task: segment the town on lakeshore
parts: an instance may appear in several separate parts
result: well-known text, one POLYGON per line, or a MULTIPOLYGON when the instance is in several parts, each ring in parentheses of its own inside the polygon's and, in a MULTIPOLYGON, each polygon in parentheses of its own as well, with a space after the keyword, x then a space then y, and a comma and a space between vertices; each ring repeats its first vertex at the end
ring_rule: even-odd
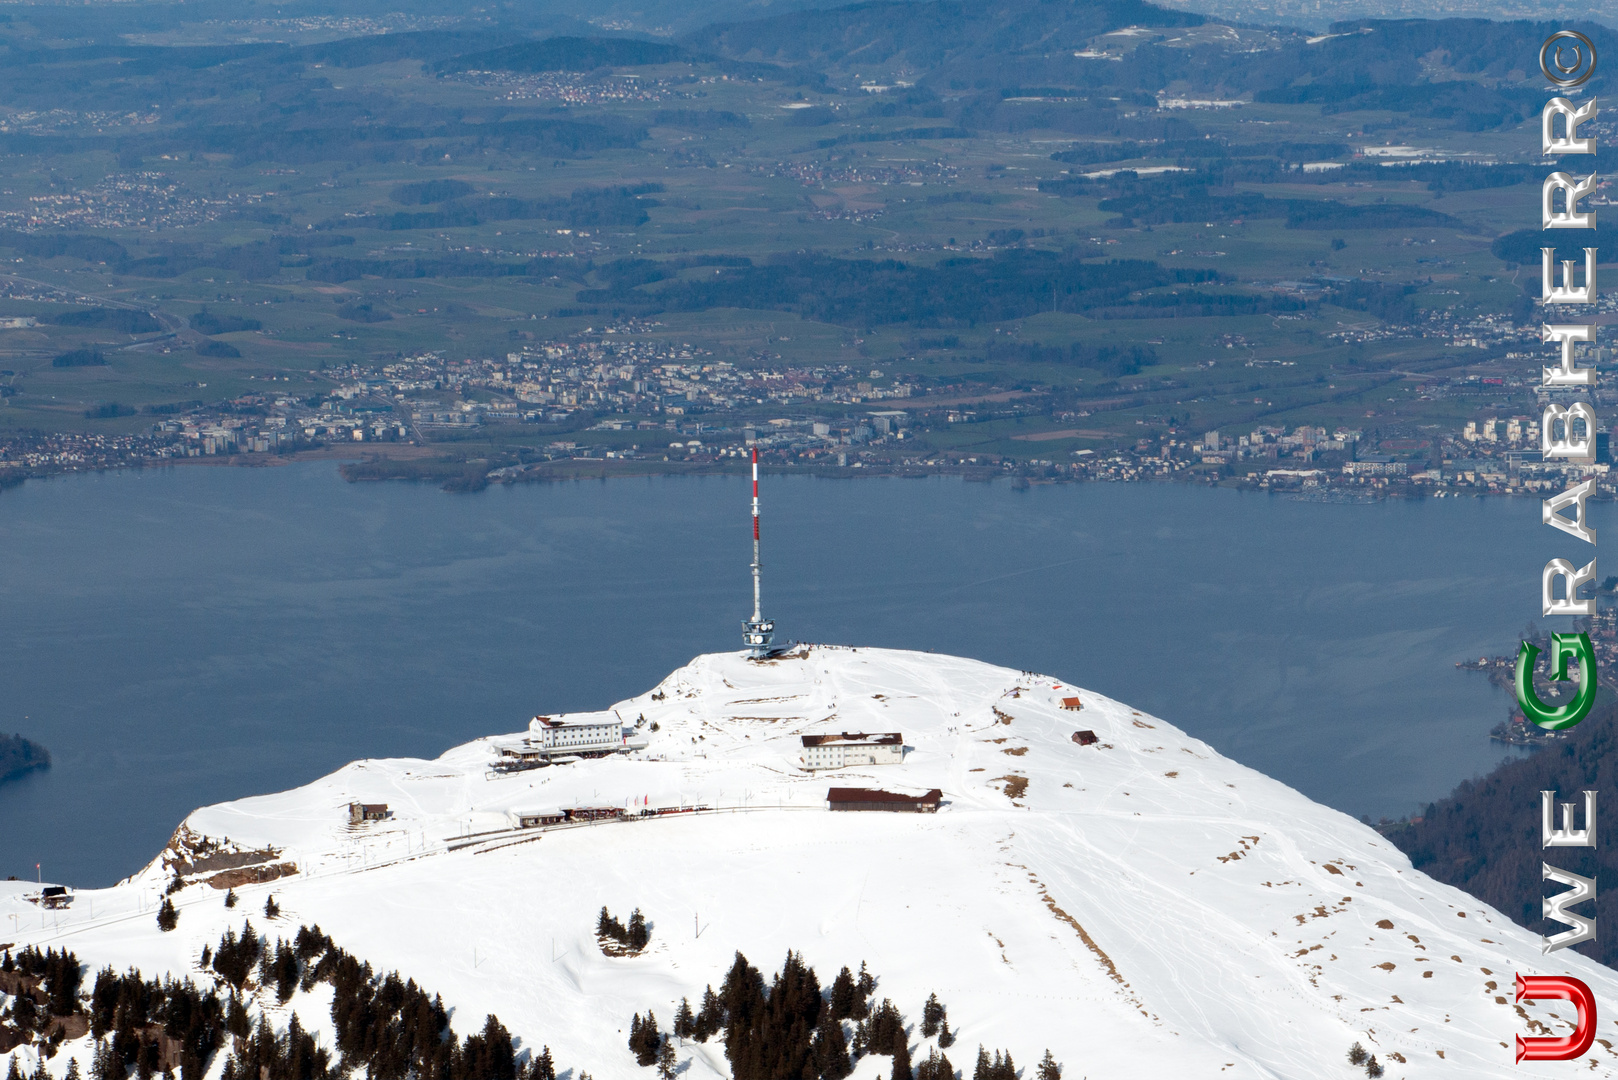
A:
MULTIPOLYGON (((357 458, 349 477, 433 479, 465 489, 524 478, 737 468, 755 445, 766 469, 1229 484, 1323 497, 1534 492, 1563 483, 1568 466, 1542 460, 1537 417, 1565 391, 1526 378, 1553 350, 1540 338, 1540 228, 1517 228, 1541 181, 1530 24, 1470 22, 1439 72, 1431 26, 1417 18, 1362 33, 1240 28, 1181 11, 1142 9, 1127 26, 1065 6, 1025 42, 980 36, 1018 19, 1004 0, 919 46, 899 44, 897 8, 858 16, 872 50, 851 52, 829 23, 749 22, 747 45, 688 4, 668 26, 526 24, 479 14, 195 23, 186 11, 124 5, 92 25, 39 5, 0 23, 8 58, 0 120, 0 487, 55 472, 179 461, 261 463, 307 453, 357 458), (139 68, 100 51, 102 34, 147 58, 139 68)), ((1579 474, 1610 495, 1603 449, 1579 474)), ((1607 427, 1614 391, 1597 390, 1589 403, 1607 427)), ((1583 205, 1610 207, 1610 181, 1598 179, 1583 205)), ((1584 132, 1610 138, 1612 121, 1592 116, 1584 132)), ((1611 363, 1591 341, 1578 363, 1611 363)))
MULTIPOLYGON (((755 444, 765 465, 889 473, 960 472, 1046 480, 1189 481, 1284 491, 1395 494, 1532 493, 1558 488, 1573 478, 1592 478, 1602 495, 1613 494, 1606 431, 1599 432, 1594 463, 1542 459, 1539 420, 1525 413, 1484 411, 1457 430, 1422 437, 1371 438, 1365 429, 1257 423, 1245 430, 1190 432, 1171 427, 1106 450, 1080 449, 1061 455, 1038 449, 1074 432, 1060 430, 1023 436, 1033 450, 1022 457, 947 445, 983 422, 1038 418, 1051 402, 1029 392, 983 393, 966 382, 924 387, 863 364, 787 365, 764 355, 745 365, 717 359, 699 346, 649 344, 634 335, 656 328, 631 323, 521 347, 500 357, 454 359, 436 351, 403 355, 372 367, 352 366, 274 376, 285 384, 212 404, 196 401, 158 410, 145 431, 121 435, 62 432, 0 435, 0 478, 154 464, 194 458, 259 463, 315 450, 391 460, 478 443, 486 483, 545 478, 571 463, 656 471, 656 466, 736 468, 755 444), (566 433, 562 438, 533 438, 542 425, 566 433)), ((1474 375, 1419 383, 1420 400, 1505 397, 1522 380, 1474 375)), ((1065 410, 1045 419, 1058 424, 1084 424, 1089 412, 1065 410)), ((1495 338, 1524 336, 1530 332, 1490 327, 1495 338)))

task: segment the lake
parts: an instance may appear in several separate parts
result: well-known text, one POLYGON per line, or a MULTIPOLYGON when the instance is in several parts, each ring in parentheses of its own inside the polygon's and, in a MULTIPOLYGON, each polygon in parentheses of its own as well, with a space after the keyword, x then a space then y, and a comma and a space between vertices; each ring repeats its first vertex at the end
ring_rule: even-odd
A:
MULTIPOLYGON (((533 713, 598 708, 648 688, 696 653, 740 648, 740 622, 750 613, 748 485, 744 477, 648 478, 505 486, 466 496, 408 484, 346 484, 328 461, 275 468, 186 467, 33 481, 0 497, 0 649, 6 665, 0 730, 20 732, 50 749, 55 767, 0 788, 0 872, 96 887, 137 870, 195 806, 299 785, 356 758, 435 754, 477 736, 519 730, 533 713)), ((1588 557, 1574 541, 1539 524, 1539 502, 1496 498, 1333 504, 1179 485, 1012 486, 944 478, 835 480, 768 476, 764 479, 765 607, 784 639, 933 650, 1056 675, 1161 716, 1239 760, 1355 816, 1410 813, 1503 758, 1485 733, 1507 713, 1508 697, 1454 661, 1508 651, 1537 610, 1540 567, 1552 556, 1588 557)), ((1612 504, 1591 505, 1595 525, 1613 525, 1612 504)))

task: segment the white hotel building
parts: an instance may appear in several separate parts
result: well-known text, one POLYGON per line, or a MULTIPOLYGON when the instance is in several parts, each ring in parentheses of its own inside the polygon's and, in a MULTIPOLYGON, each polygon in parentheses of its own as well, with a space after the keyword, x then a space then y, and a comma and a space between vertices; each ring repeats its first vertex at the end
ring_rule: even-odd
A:
POLYGON ((901 733, 844 733, 802 736, 801 764, 804 769, 812 771, 843 768, 848 766, 901 764, 903 759, 903 737, 901 733))
POLYGON ((577 719, 555 718, 537 715, 530 722, 531 735, 527 741, 547 756, 577 753, 587 753, 620 750, 625 744, 622 722, 614 715, 587 714, 577 719))

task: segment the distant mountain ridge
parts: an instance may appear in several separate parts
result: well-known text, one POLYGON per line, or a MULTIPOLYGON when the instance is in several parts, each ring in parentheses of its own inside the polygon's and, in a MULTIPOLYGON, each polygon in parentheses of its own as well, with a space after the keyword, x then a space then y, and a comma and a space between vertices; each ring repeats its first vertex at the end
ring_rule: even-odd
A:
MULTIPOLYGON (((1310 38, 1303 31, 1235 29, 1198 15, 1134 0, 1052 3, 1030 0, 898 0, 792 12, 741 22, 715 23, 678 39, 691 50, 744 60, 802 65, 875 82, 903 79, 927 94, 966 102, 959 110, 997 106, 1007 88, 1035 87, 1029 94, 1068 94, 1071 109, 1127 113, 1172 86, 1197 95, 1276 101, 1319 101, 1326 112, 1390 108, 1474 131, 1517 122, 1537 109, 1542 92, 1537 71, 1528 70, 1541 40, 1564 25, 1599 36, 1605 28, 1583 21, 1498 23, 1480 19, 1355 20, 1334 25, 1331 34, 1310 38)), ((948 107, 935 115, 961 116, 948 107)))
POLYGON ((843 67, 852 64, 909 68, 918 73, 935 72, 973 56, 1080 48, 1093 36, 1135 25, 1167 28, 1203 25, 1203 16, 1165 9, 1139 0, 1100 0, 1094 3, 1043 3, 1036 0, 930 0, 913 2, 878 1, 827 9, 813 9, 746 21, 714 24, 681 37, 692 48, 735 58, 843 67))

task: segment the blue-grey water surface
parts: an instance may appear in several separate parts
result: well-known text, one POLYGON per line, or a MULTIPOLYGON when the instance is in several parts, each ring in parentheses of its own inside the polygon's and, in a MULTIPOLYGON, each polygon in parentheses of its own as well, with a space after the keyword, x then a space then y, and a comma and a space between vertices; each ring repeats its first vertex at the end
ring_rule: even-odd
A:
MULTIPOLYGON (((519 729, 534 712, 600 707, 646 688, 696 653, 739 647, 740 620, 750 611, 748 489, 742 477, 648 478, 509 486, 465 496, 407 484, 346 484, 328 462, 270 469, 180 468, 35 481, 0 496, 0 731, 20 731, 51 749, 54 768, 0 787, 0 871, 85 885, 103 885, 140 867, 194 806, 298 785, 359 757, 432 755, 475 736, 519 729)), ((1335 505, 1176 485, 1009 486, 948 480, 765 478, 766 608, 786 638, 950 652, 1060 676, 1162 716, 1236 758, 1355 816, 1409 813, 1501 759, 1485 732, 1506 713, 1507 697, 1454 661, 1509 650, 1536 610, 1539 569, 1550 556, 1588 557, 1576 542, 1541 525, 1537 500, 1467 499, 1335 505)), ((1592 506, 1597 525, 1612 526, 1612 506, 1592 506)))

